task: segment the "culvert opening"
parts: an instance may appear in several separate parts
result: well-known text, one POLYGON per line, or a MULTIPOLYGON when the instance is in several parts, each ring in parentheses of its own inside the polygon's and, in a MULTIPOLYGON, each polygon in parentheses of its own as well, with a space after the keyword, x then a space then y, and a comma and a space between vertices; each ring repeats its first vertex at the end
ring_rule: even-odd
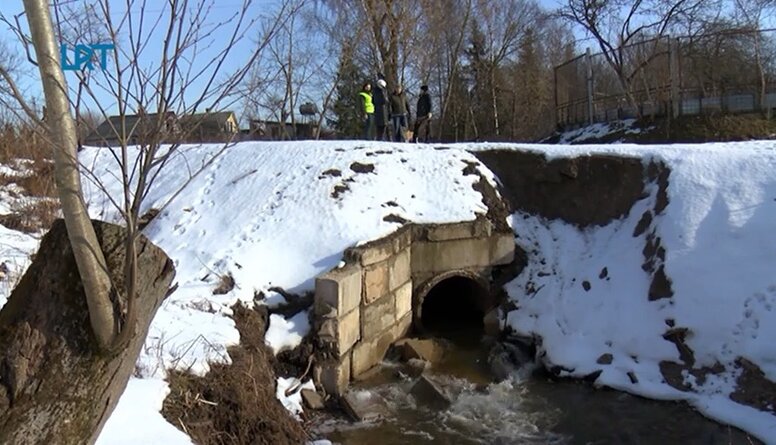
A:
POLYGON ((421 322, 423 331, 429 335, 445 337, 457 342, 469 343, 481 339, 484 330, 483 319, 490 300, 487 290, 477 282, 471 279, 459 276, 455 276, 443 280, 430 289, 423 300, 421 310, 421 322))

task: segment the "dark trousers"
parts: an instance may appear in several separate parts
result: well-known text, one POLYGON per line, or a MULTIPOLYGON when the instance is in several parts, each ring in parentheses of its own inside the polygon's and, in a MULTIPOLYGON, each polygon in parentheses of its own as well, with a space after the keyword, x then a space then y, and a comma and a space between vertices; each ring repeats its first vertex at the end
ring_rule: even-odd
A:
POLYGON ((430 127, 430 120, 427 116, 416 118, 413 134, 413 142, 420 142, 427 143, 429 139, 430 127))
POLYGON ((392 118, 394 134, 394 141, 399 142, 406 142, 404 135, 404 131, 407 126, 406 117, 405 113, 400 115, 393 115, 392 118))
POLYGON ((375 131, 374 118, 374 114, 368 114, 364 121, 363 139, 368 140, 373 140, 375 131))
POLYGON ((389 140, 390 139, 386 137, 386 125, 377 125, 376 127, 377 131, 376 138, 377 141, 389 140))

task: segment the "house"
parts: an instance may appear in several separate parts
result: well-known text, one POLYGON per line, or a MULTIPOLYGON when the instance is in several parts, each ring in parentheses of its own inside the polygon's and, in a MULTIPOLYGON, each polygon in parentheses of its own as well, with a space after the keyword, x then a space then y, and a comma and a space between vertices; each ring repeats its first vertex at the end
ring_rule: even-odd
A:
POLYGON ((282 123, 277 121, 263 120, 258 120, 254 119, 249 122, 250 128, 248 134, 248 139, 273 140, 294 140, 315 139, 319 129, 317 123, 298 122, 294 125, 289 122, 282 123))
POLYGON ((168 112, 163 119, 158 113, 123 115, 124 126, 122 131, 122 116, 111 116, 101 124, 82 141, 82 145, 99 146, 120 146, 124 140, 127 145, 132 145, 153 142, 173 143, 188 142, 222 142, 231 140, 239 135, 239 129, 235 113, 231 111, 207 112, 191 114, 178 117, 172 112, 168 112), (157 141, 151 140, 154 136, 158 137, 157 141))
POLYGON ((235 113, 231 111, 211 112, 207 111, 204 113, 199 113, 182 116, 178 119, 178 125, 180 129, 181 140, 187 142, 223 142, 237 139, 240 131, 238 123, 235 113))
POLYGON ((125 141, 127 145, 141 144, 145 141, 149 141, 151 137, 157 134, 162 134, 162 140, 168 140, 176 135, 178 131, 174 112, 168 112, 163 119, 158 113, 144 114, 129 114, 122 116, 111 116, 90 133, 80 144, 91 146, 120 146, 125 141))

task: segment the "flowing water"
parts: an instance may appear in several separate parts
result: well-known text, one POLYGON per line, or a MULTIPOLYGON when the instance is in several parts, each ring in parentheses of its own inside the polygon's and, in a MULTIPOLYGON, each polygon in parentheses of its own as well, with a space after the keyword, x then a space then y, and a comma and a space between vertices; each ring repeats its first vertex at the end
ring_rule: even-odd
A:
POLYGON ((581 382, 553 381, 532 371, 532 365, 524 366, 508 380, 494 383, 485 364, 485 358, 479 350, 455 349, 445 361, 426 373, 452 395, 452 404, 446 409, 435 408, 430 400, 417 399, 409 392, 417 379, 404 376, 398 364, 386 363, 382 371, 368 380, 354 385, 354 390, 384 399, 390 415, 378 422, 351 422, 342 418, 331 418, 318 422, 315 431, 333 442, 344 445, 455 444, 660 444, 720 445, 727 444, 758 444, 740 431, 708 420, 685 404, 653 401, 606 389, 598 389, 581 382))

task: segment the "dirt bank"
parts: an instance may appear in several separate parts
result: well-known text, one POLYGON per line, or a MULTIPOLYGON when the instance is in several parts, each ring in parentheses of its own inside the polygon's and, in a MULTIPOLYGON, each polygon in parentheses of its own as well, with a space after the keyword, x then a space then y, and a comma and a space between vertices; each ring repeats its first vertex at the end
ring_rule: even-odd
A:
POLYGON ((257 307, 255 311, 239 305, 234 307, 234 317, 240 336, 240 344, 229 349, 232 365, 213 364, 209 373, 203 377, 194 376, 183 372, 171 372, 168 378, 171 392, 164 402, 162 413, 167 421, 189 434, 194 442, 201 445, 265 444, 294 445, 305 443, 309 438, 301 423, 294 419, 275 396, 276 376, 273 368, 274 358, 272 352, 264 343, 264 335, 269 322, 266 307, 257 307))
POLYGON ((512 211, 518 210, 550 219, 558 218, 581 227, 592 225, 604 225, 627 214, 635 201, 644 197, 645 170, 640 159, 605 156, 587 156, 568 159, 547 160, 541 153, 509 150, 495 150, 473 153, 493 171, 502 183, 502 196, 506 198, 512 211))

